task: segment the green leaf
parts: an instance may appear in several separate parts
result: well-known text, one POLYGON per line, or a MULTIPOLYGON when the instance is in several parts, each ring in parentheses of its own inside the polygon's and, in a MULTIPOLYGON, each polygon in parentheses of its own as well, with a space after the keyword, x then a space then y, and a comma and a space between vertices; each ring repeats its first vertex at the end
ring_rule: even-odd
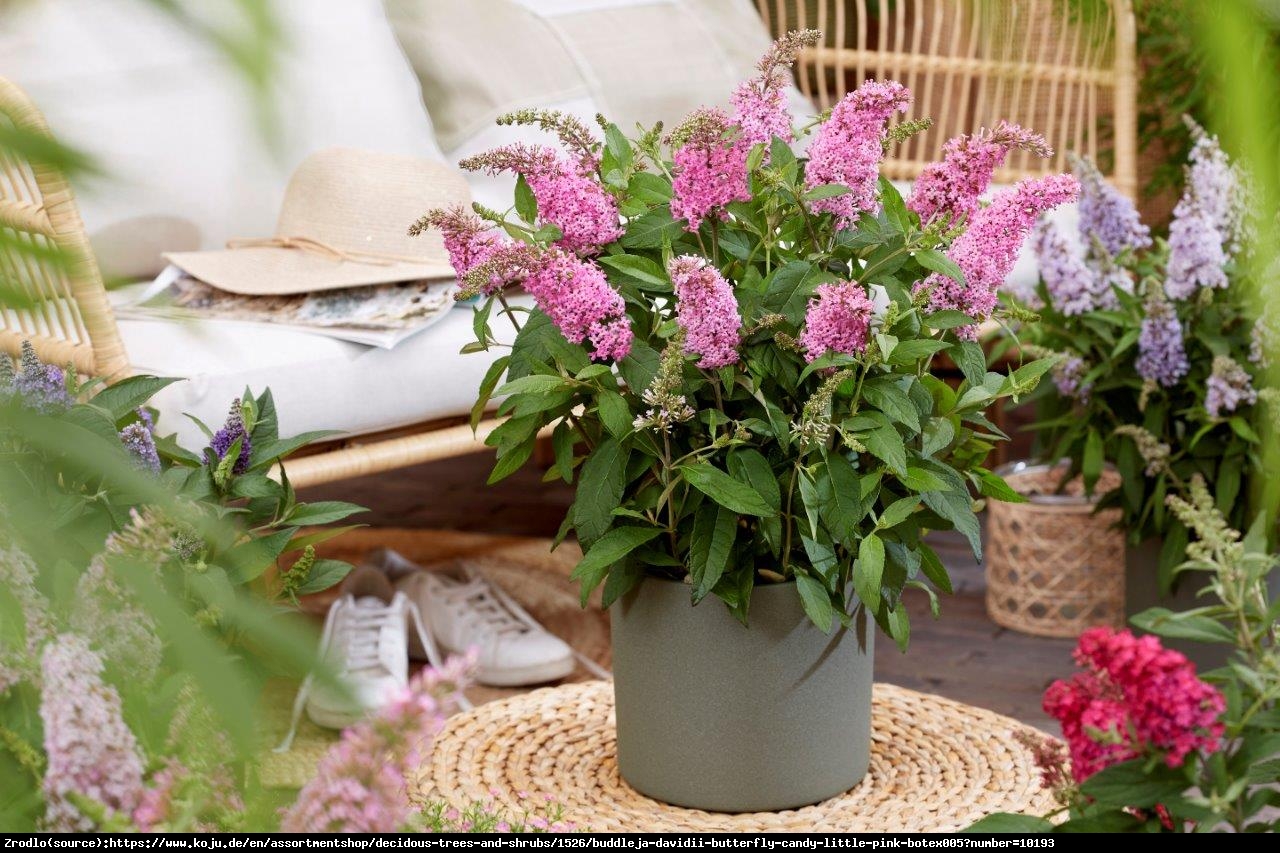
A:
POLYGON ((952 594, 953 588, 949 574, 934 550, 929 546, 922 543, 919 549, 921 560, 921 568, 925 575, 938 589, 947 594, 952 594))
POLYGON ((271 466, 278 460, 286 458, 295 451, 314 442, 337 435, 340 431, 326 430, 318 430, 304 433, 285 439, 279 439, 261 444, 252 445, 249 470, 252 471, 271 466))
POLYGON ((740 482, 707 462, 698 462, 688 465, 676 466, 678 470, 689 484, 719 504, 738 513, 762 517, 772 517, 777 515, 778 511, 772 507, 758 491, 749 484, 740 482))
POLYGON ((499 396, 509 396, 528 393, 537 394, 543 394, 564 389, 567 384, 565 379, 558 375, 535 374, 522 377, 506 383, 496 390, 499 396))
POLYGON ((1054 824, 1046 818, 1025 814, 995 813, 980 819, 960 832, 971 834, 1022 834, 1047 833, 1052 831, 1054 824))
POLYGON ((573 509, 573 525, 584 546, 588 546, 603 535, 613 522, 612 510, 620 504, 625 482, 626 463, 630 453, 615 440, 610 438, 601 443, 587 458, 582 467, 573 509))
POLYGON ((734 512, 714 503, 704 503, 696 513, 689 548, 689 569, 693 585, 693 603, 697 604, 716 586, 727 567, 736 536, 738 518, 734 512))
POLYGON ((923 338, 899 341, 887 358, 889 364, 897 366, 904 366, 913 365, 919 360, 950 348, 951 344, 941 340, 923 338))
POLYGON ((982 386, 986 375, 986 357, 980 345, 971 341, 961 341, 950 349, 949 354, 972 386, 982 386))
POLYGON ((906 520, 914 513, 920 502, 919 497, 911 496, 899 499, 890 504, 880 515, 877 525, 878 529, 889 529, 906 520))
POLYGON ((809 300, 818 284, 836 279, 834 275, 824 271, 806 261, 790 261, 774 272, 769 279, 762 303, 765 312, 781 313, 794 323, 799 323, 804 314, 809 300))
POLYGON ((289 524, 300 526, 321 525, 341 520, 355 514, 367 512, 366 508, 353 503, 338 501, 322 501, 306 504, 297 504, 286 519, 289 524))
POLYGON ((618 392, 606 390, 600 392, 597 396, 597 403, 601 420, 608 432, 616 438, 622 439, 632 431, 632 414, 626 401, 618 392))
POLYGON ((504 479, 519 470, 529 459, 536 443, 536 438, 531 437, 518 444, 501 450, 494 466, 487 480, 487 485, 492 485, 504 479))
POLYGON ((981 494, 1001 501, 1012 503, 1023 503, 1028 501, 1027 497, 1011 488, 1003 478, 986 469, 980 467, 975 469, 979 482, 979 490, 981 494))
POLYGON ((525 223, 532 225, 536 223, 538 215, 538 205, 534 195, 523 175, 518 174, 515 189, 515 207, 517 214, 525 223))
POLYGON ((881 605, 881 587, 883 578, 885 559, 885 550, 883 541, 873 533, 867 535, 859 542, 857 567, 853 575, 853 583, 855 591, 860 599, 872 613, 877 613, 881 605))
POLYGON ((1147 758, 1140 758, 1107 767, 1093 775, 1081 785, 1081 793, 1096 800, 1101 805, 1117 807, 1147 808, 1180 796, 1189 786, 1185 778, 1173 771, 1157 772, 1153 773, 1146 768, 1147 758))
POLYGON ((851 191, 849 187, 842 184, 825 184, 813 188, 807 191, 803 195, 803 199, 807 201, 813 201, 832 198, 847 194, 851 191))
POLYGON ((470 423, 473 430, 477 427, 483 417, 494 390, 501 378, 510 360, 509 356, 503 355, 494 361, 487 371, 481 383, 476 401, 471 409, 470 418, 470 423))
POLYGON ((629 278, 648 286, 648 289, 671 293, 672 286, 667 274, 658 263, 646 257, 628 254, 617 255, 603 255, 597 258, 598 263, 611 268, 629 278))
POLYGON ((975 319, 959 311, 949 309, 945 309, 925 316, 924 321, 931 329, 944 330, 975 324, 975 319))
POLYGON ((890 419, 910 428, 913 433, 921 431, 918 411, 908 395, 907 389, 912 381, 911 377, 882 377, 864 384, 862 391, 862 397, 867 403, 886 414, 890 419))
POLYGON ((261 575, 284 551, 297 532, 297 527, 288 527, 267 535, 244 542, 228 550, 217 558, 217 563, 227 570, 228 575, 235 583, 244 583, 255 579, 261 575))
POLYGON ((590 548, 569 577, 580 582, 580 603, 585 607, 592 590, 602 582, 610 567, 638 547, 654 538, 661 532, 660 528, 629 526, 612 529, 602 535, 590 548))
MULTIPOLYGON (((944 254, 935 249, 919 249, 914 252, 915 258, 924 268, 948 277, 961 284, 965 284, 965 278, 962 269, 953 261, 944 254)), ((934 328, 943 328, 938 326, 934 328)))
POLYGON ((769 505, 777 509, 781 509, 781 498, 779 485, 770 465, 764 456, 758 451, 752 448, 742 448, 731 451, 728 457, 728 467, 731 475, 750 484, 755 490, 761 494, 769 505))
POLYGON ((980 524, 972 509, 972 503, 967 494, 962 496, 952 492, 927 492, 921 495, 922 501, 932 510, 946 520, 951 522, 955 529, 967 538, 976 561, 982 561, 982 548, 980 524))
POLYGON ((92 404, 109 412, 113 420, 119 420, 146 403, 157 393, 167 386, 180 380, 176 378, 164 378, 148 375, 140 375, 127 378, 100 390, 92 399, 92 404))
POLYGON ((1215 643, 1234 643, 1235 635, 1227 626, 1215 619, 1202 613, 1203 607, 1190 611, 1176 612, 1160 607, 1154 607, 1131 616, 1130 623, 1141 629, 1165 637, 1215 643))
POLYGON ((868 451, 881 460, 896 474, 901 475, 905 473, 907 465, 905 445, 901 436, 893 426, 887 425, 876 428, 861 439, 868 451))
POLYGON ((353 567, 348 562, 332 559, 317 559, 313 565, 306 579, 297 590, 297 595, 306 595, 326 590, 339 583, 349 574, 353 567))
POLYGON ((661 205, 669 202, 673 195, 670 182, 661 176, 650 172, 636 172, 631 178, 628 191, 630 195, 650 205, 661 205))
POLYGON ((795 577, 798 591, 806 614, 817 628, 825 634, 832 629, 835 613, 829 594, 821 582, 803 573, 797 573, 795 577))
POLYGON ((906 651, 909 645, 910 633, 909 615, 905 603, 900 600, 898 605, 884 616, 889 635, 894 639, 901 653, 906 651))
POLYGON ((618 364, 619 372, 627 386, 637 396, 649 387, 657 373, 661 357, 660 353, 639 339, 632 342, 631 353, 618 364))
POLYGON ((633 561, 621 561, 613 566, 606 579, 602 593, 602 607, 606 609, 636 586, 644 577, 644 570, 642 566, 633 561))
POLYGON ((841 544, 851 547, 857 535, 858 525, 865 516, 869 508, 863 500, 860 478, 850 462, 838 453, 831 453, 826 464, 831 486, 830 497, 819 506, 820 513, 833 538, 841 544))
POLYGON ((683 230, 684 220, 673 219, 668 206, 664 205, 654 209, 630 222, 621 240, 621 244, 628 249, 659 249, 665 241, 675 241, 683 230))
POLYGON ((922 449, 923 454, 927 456, 933 456, 950 445, 954 439, 956 432, 955 427, 950 418, 942 417, 933 417, 924 425, 922 449))

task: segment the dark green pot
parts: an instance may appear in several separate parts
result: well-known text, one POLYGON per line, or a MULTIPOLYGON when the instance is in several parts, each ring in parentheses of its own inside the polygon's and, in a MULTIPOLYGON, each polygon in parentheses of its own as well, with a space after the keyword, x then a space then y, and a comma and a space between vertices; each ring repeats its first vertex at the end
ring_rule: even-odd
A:
POLYGON ((776 811, 819 802, 852 788, 864 777, 869 759, 874 624, 860 607, 855 629, 836 628, 825 636, 805 617, 794 584, 756 586, 752 595, 748 628, 739 623, 721 602, 711 597, 693 608, 688 585, 649 577, 611 607, 618 764, 621 777, 641 794, 675 805, 724 812, 776 811))

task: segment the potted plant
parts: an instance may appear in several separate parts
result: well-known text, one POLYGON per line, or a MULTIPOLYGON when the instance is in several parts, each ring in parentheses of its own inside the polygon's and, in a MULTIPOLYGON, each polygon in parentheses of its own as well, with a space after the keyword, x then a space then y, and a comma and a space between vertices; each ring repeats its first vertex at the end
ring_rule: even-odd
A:
POLYGON ((584 600, 599 587, 612 614, 620 773, 638 791, 680 805, 728 811, 787 808, 821 800, 855 785, 868 765, 873 621, 905 650, 910 632, 904 591, 950 592, 948 574, 924 538, 928 530, 956 529, 980 552, 975 495, 1017 499, 982 463, 1000 433, 982 414, 994 400, 1027 392, 1052 362, 1030 362, 1005 375, 987 371, 974 329, 994 310, 995 292, 1038 213, 1076 194, 1069 174, 1022 182, 980 209, 977 199, 1008 146, 1044 147, 1038 137, 1004 124, 1000 157, 959 139, 950 158, 923 177, 908 204, 878 172, 884 149, 925 124, 886 125, 911 99, 898 83, 869 81, 798 135, 813 134, 805 160, 792 153, 797 134, 782 102, 790 64, 819 34, 808 30, 779 39, 733 96, 734 113, 700 109, 671 131, 643 127, 634 139, 600 118, 604 140, 569 115, 525 111, 501 121, 537 124, 558 136, 566 150, 514 144, 464 161, 465 168, 518 174, 513 210, 433 210, 411 230, 440 229, 467 297, 479 295, 473 350, 500 350, 480 390, 476 419, 496 393, 503 422, 487 440, 498 450, 493 482, 524 465, 542 432, 549 429, 556 459, 550 475, 576 482, 577 497, 560 533, 575 532, 585 555, 575 572, 584 600), (929 371, 933 358, 945 352, 964 369, 965 380, 953 388, 929 371), (534 305, 508 299, 505 288, 519 282, 534 305))
POLYGON ((1242 179, 1214 138, 1190 122, 1196 140, 1187 170, 1187 188, 1175 211, 1168 239, 1153 239, 1130 202, 1107 184, 1088 161, 1075 161, 1082 188, 1077 240, 1045 223, 1034 238, 1043 278, 1034 293, 1023 294, 1021 301, 1039 312, 1039 322, 1018 331, 1025 352, 1060 356, 1047 383, 1035 392, 1040 454, 1047 460, 1070 459, 1069 477, 1081 475, 1090 493, 1107 462, 1119 469, 1120 485, 1100 497, 1100 507, 1118 507, 1128 536, 1127 611, 1131 616, 1159 602, 1190 607, 1203 583, 1180 583, 1174 597, 1174 569, 1180 564, 1188 542, 1188 528, 1165 506, 1165 495, 1182 490, 1194 475, 1203 477, 1229 524, 1238 529, 1247 524, 1252 473, 1258 469, 1262 404, 1253 382, 1263 367, 1265 343, 1275 323, 1256 306, 1245 263, 1237 263, 1246 211, 1242 179), (1143 461, 1154 454, 1168 462, 1158 465, 1143 461))

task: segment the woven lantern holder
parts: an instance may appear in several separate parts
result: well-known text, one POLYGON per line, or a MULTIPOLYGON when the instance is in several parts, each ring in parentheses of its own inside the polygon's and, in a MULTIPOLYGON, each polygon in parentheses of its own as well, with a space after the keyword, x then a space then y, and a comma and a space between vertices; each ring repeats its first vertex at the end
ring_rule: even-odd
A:
MULTIPOLYGON (((1038 636, 1075 637, 1092 626, 1123 626, 1125 603, 1125 550, 1123 533, 1116 526, 1121 514, 1114 508, 1094 513, 1095 501, 1086 497, 1078 477, 1061 490, 1057 489, 1066 469, 1060 466, 1031 466, 1017 462, 1000 472, 1012 488, 1030 499, 1025 503, 989 502, 986 608, 991 619, 1003 627, 1038 636)), ((1117 472, 1106 470, 1094 491, 1100 495, 1120 485, 1117 472)))

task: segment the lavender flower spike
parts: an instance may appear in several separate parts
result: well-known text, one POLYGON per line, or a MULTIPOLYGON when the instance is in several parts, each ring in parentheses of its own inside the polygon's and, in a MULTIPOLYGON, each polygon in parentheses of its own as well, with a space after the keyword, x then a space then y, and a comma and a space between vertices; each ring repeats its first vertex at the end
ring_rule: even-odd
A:
POLYGON ((1142 223, 1138 212, 1131 200, 1106 181, 1093 163, 1089 159, 1072 157, 1073 170, 1081 184, 1078 230, 1086 246, 1099 246, 1113 257, 1127 249, 1136 250, 1149 247, 1152 243, 1148 227, 1142 223))
POLYGON ((1228 283, 1224 267, 1235 253, 1243 224, 1242 181, 1216 140, 1192 122, 1192 133, 1196 141, 1191 152, 1184 194, 1175 208, 1169 234, 1166 291, 1174 299, 1188 299, 1201 288, 1226 288, 1228 283))
POLYGON ((1136 371, 1146 380, 1156 382, 1166 388, 1174 386, 1190 370, 1185 350, 1182 325, 1173 307, 1156 287, 1148 297, 1146 307, 1146 317, 1142 320, 1138 342, 1139 354, 1135 363, 1136 371))
POLYGON ((248 470, 251 451, 251 442, 246 430, 241 409, 242 401, 238 397, 233 401, 224 425, 213 437, 210 448, 214 456, 211 464, 215 465, 223 459, 237 439, 241 440, 238 457, 232 468, 232 474, 242 474, 248 470))
POLYGON ((1212 372, 1206 383, 1205 408, 1209 415, 1215 419, 1221 417, 1224 412, 1229 413, 1236 411, 1241 405, 1254 405, 1257 401, 1257 393, 1252 384, 1252 379, 1239 363, 1228 356, 1216 356, 1213 361, 1212 372))
POLYGON ((44 364, 39 358, 30 342, 25 340, 22 345, 21 360, 21 371, 14 380, 13 387, 26 405, 38 411, 46 413, 63 410, 70 407, 73 402, 67 388, 63 370, 57 366, 44 364))
POLYGON ((153 437, 145 422, 140 421, 128 425, 120 431, 119 436, 126 450, 132 458, 136 467, 154 474, 160 474, 161 464, 153 437))

